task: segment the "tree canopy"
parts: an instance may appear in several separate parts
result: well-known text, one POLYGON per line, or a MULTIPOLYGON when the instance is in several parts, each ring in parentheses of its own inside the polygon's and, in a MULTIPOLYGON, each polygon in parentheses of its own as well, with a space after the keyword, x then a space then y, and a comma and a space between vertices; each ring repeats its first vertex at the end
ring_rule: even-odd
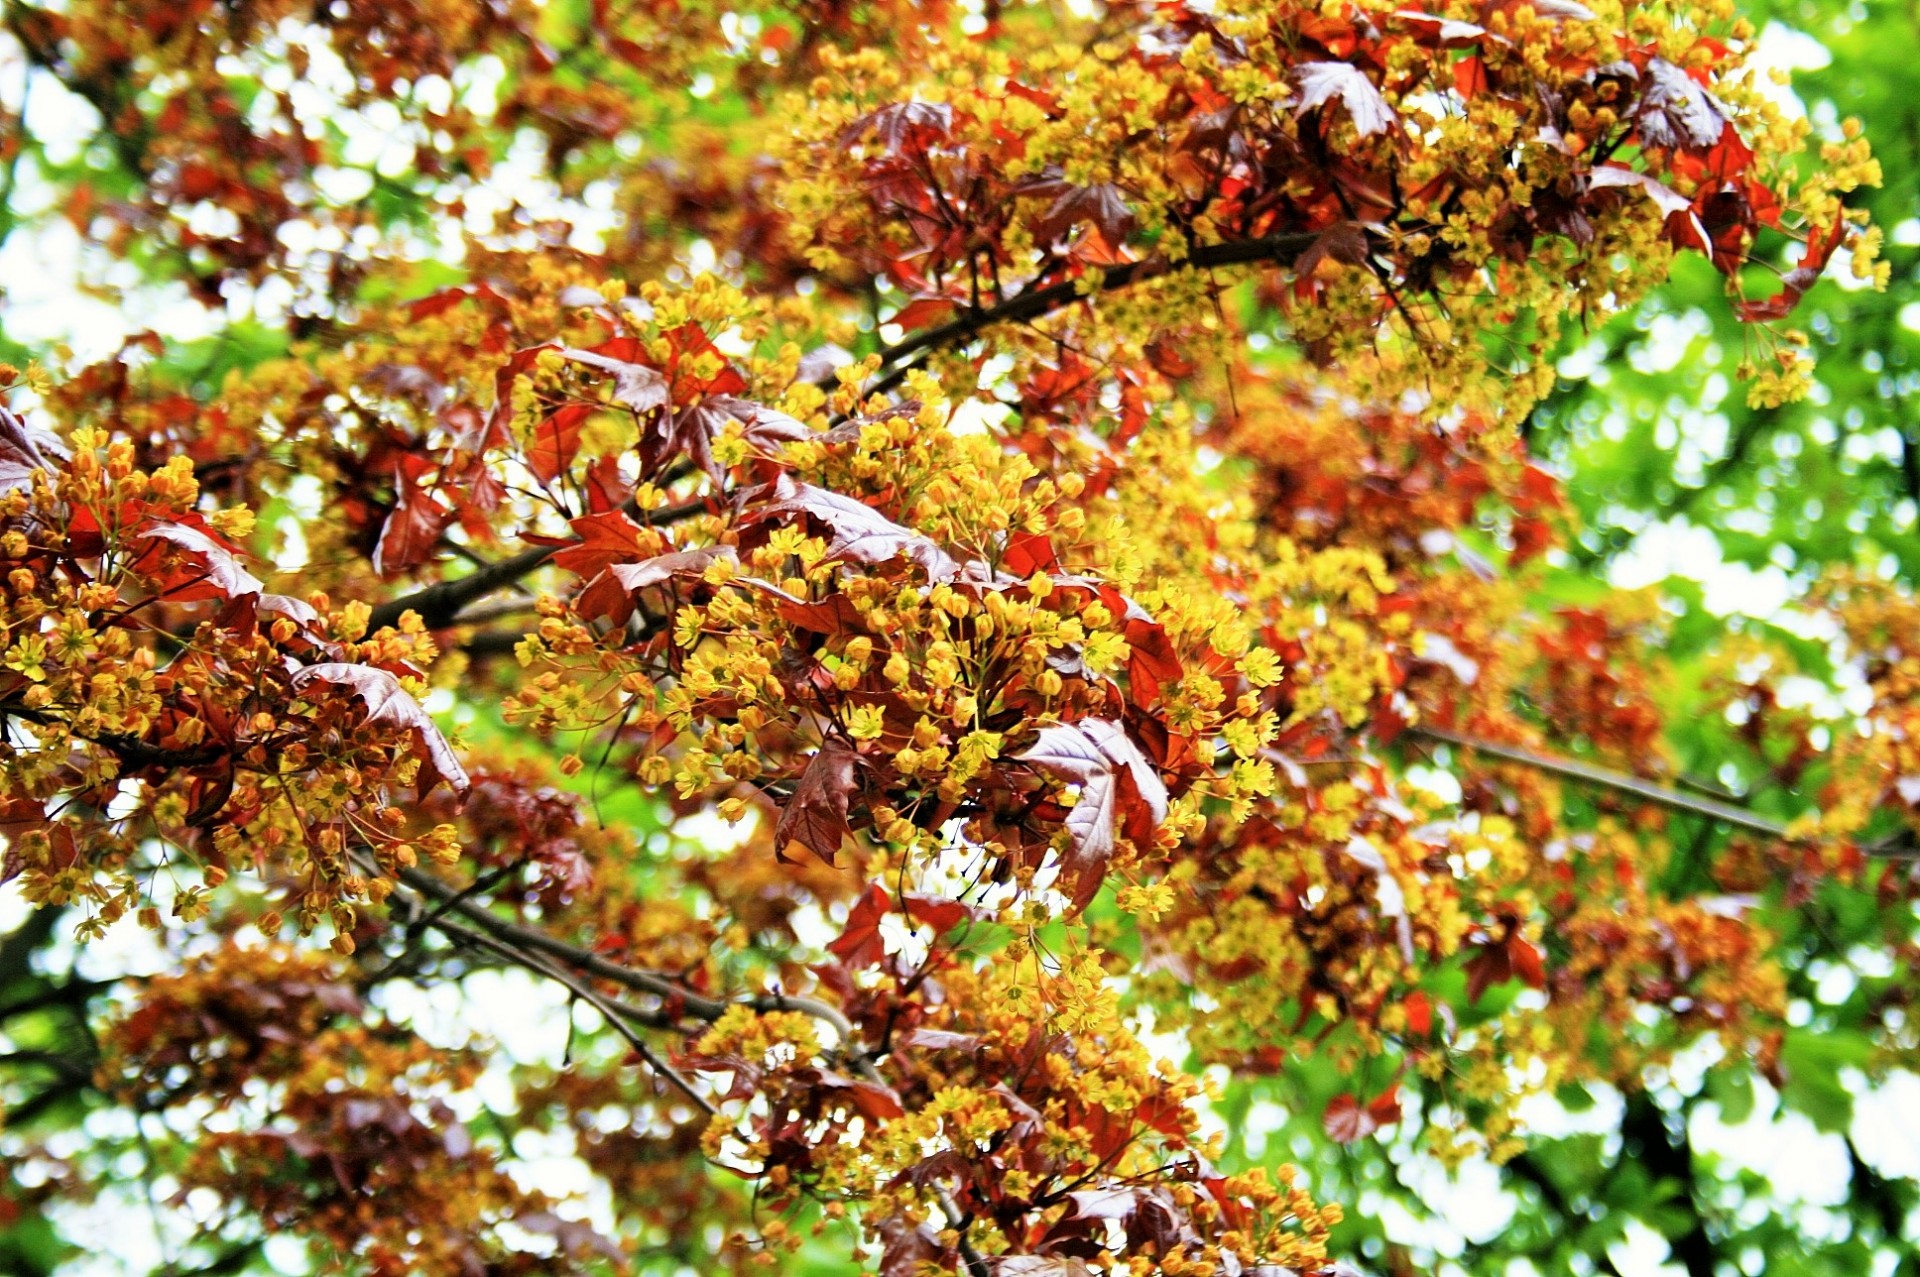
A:
POLYGON ((13 1271, 516 1273, 1393 1274, 1920 1274, 1917 1181, 1855 1105, 1915 1081, 1920 802, 1920 429, 1910 421, 1920 160, 1908 8, 1708 0, 1159 0, 1155 3, 619 0, 0 0, 0 260, 21 262, 0 318, 0 714, 0 1270, 13 1271), (1742 1124, 1838 1157, 1819 1195, 1794 1194, 1714 1141, 1742 1124), (115 335, 29 331, 62 304, 115 335), (1806 69, 1797 97, 1768 73, 1786 51, 1806 69))

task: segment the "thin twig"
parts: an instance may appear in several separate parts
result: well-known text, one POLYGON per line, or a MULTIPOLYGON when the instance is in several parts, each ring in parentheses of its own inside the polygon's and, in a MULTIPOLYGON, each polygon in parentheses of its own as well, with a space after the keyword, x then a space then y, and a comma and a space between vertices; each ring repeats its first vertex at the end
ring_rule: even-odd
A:
POLYGON ((955 1230, 957 1238, 956 1245, 970 1277, 989 1277, 989 1270, 984 1260, 966 1234, 971 1222, 970 1217, 962 1212, 949 1191, 943 1187, 936 1189, 936 1199, 950 1227, 955 1230))
MULTIPOLYGON (((793 1010, 823 1021, 834 1028, 857 1068, 865 1060, 854 1026, 840 1010, 814 999, 780 994, 746 995, 728 1000, 702 996, 662 973, 628 967, 534 929, 501 918, 472 901, 453 902, 453 910, 497 939, 519 947, 535 950, 594 976, 658 997, 688 1016, 705 1021, 717 1020, 731 1005, 745 1005, 758 1011, 793 1010)), ((440 902, 452 901, 458 892, 419 870, 402 870, 398 876, 405 885, 440 902)))
POLYGON ((532 972, 554 981, 594 1007, 652 1070, 708 1115, 717 1116, 718 1108, 682 1075, 653 1051, 648 1043, 625 1023, 628 1017, 645 1017, 647 1013, 607 998, 552 964, 532 955, 521 952, 494 938, 440 918, 429 919, 436 928, 457 939, 489 949, 532 972))
MULTIPOLYGON (((1772 838, 1787 839, 1795 837, 1786 823, 1767 818, 1740 806, 1687 792, 1602 766, 1475 737, 1432 726, 1420 725, 1407 728, 1407 734, 1475 751, 1511 763, 1531 767, 1578 782, 1634 796, 1658 805, 1772 838)), ((1891 844, 1873 844, 1862 849, 1870 856, 1889 859, 1910 859, 1920 855, 1920 848, 1891 844)))
MULTIPOLYGON (((987 309, 974 309, 947 323, 910 336, 879 351, 883 369, 920 352, 965 342, 983 330, 996 324, 1031 320, 1099 292, 1109 292, 1184 270, 1265 262, 1292 261, 1319 239, 1319 232, 1293 232, 1193 248, 1185 259, 1177 263, 1158 257, 1107 268, 1096 289, 1083 292, 1084 278, 1030 290, 987 309)), ((897 372, 875 384, 867 393, 883 393, 901 381, 904 372, 897 372)), ((827 389, 837 384, 837 378, 830 375, 819 383, 827 389)))
MULTIPOLYGON (((369 632, 397 624, 405 611, 415 611, 428 629, 443 629, 457 622, 464 607, 497 589, 516 583, 545 564, 562 547, 538 546, 460 577, 439 581, 407 595, 381 603, 372 610, 368 624, 369 632)), ((626 510, 630 517, 643 526, 659 527, 677 523, 705 512, 709 507, 708 499, 704 497, 649 511, 626 510)))

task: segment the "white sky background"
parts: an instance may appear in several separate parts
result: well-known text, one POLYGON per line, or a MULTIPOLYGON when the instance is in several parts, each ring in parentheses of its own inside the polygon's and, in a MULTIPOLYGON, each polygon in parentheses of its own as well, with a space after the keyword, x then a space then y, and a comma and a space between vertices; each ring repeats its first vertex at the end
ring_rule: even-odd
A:
MULTIPOLYGON (((68 346, 75 365, 106 356, 134 332, 152 328, 178 340, 212 335, 228 320, 254 314, 273 323, 291 299, 282 284, 257 295, 236 294, 224 315, 207 312, 178 285, 135 288, 116 305, 86 294, 86 283, 132 284, 133 269, 85 246, 63 217, 32 217, 51 209, 56 193, 23 162, 13 202, 27 220, 0 250, 8 335, 34 347, 68 346)), ((564 997, 558 989, 518 972, 485 974, 461 988, 393 986, 384 995, 389 1013, 409 1018, 425 1038, 451 1047, 473 1036, 496 1042, 512 1058, 559 1063, 567 1035, 564 997)), ((1691 1130, 1696 1149, 1766 1175, 1780 1204, 1796 1204, 1811 1234, 1824 1234, 1847 1181, 1846 1146, 1796 1113, 1782 1116, 1769 1086, 1756 1080, 1758 1099, 1751 1119, 1731 1128, 1717 1120, 1711 1104, 1696 1109, 1691 1130)), ((1709 609, 1800 625, 1788 607, 1793 589, 1785 571, 1726 564, 1713 537, 1681 520, 1647 527, 1612 567, 1613 583, 1632 589, 1678 575, 1703 583, 1709 609)), ((1515 1210, 1490 1164, 1471 1162, 1455 1177, 1425 1156, 1409 1155, 1405 1180, 1445 1221, 1438 1226, 1414 1219, 1390 1201, 1362 1203, 1382 1212, 1395 1239, 1457 1256, 1464 1243, 1497 1235, 1515 1210)), ((177 1228, 152 1216, 135 1181, 122 1193, 109 1193, 96 1207, 65 1211, 64 1230, 71 1237, 97 1239, 95 1252, 62 1270, 73 1277, 146 1273, 166 1257, 156 1229, 177 1228)), ((1864 1158, 1884 1175, 1920 1178, 1920 1077, 1900 1072, 1878 1087, 1852 1077, 1857 1112, 1850 1134, 1864 1158)), ((516 1170, 532 1188, 584 1194, 579 1204, 585 1217, 610 1225, 613 1203, 591 1194, 588 1177, 565 1143, 531 1139, 514 1149, 516 1170)), ((89 975, 158 970, 169 958, 129 922, 83 952, 61 955, 89 975)), ((41 139, 84 138, 95 123, 91 108, 37 76, 26 112, 28 127, 41 139)), ((473 230, 505 204, 503 190, 530 204, 542 186, 530 151, 517 163, 511 158, 466 199, 473 230)), ((1664 1239, 1638 1225, 1609 1254, 1625 1277, 1677 1274, 1664 1239)), ((1525 1115, 1541 1135, 1614 1129, 1618 1097, 1583 1116, 1570 1115, 1549 1100, 1530 1101, 1525 1115)), ((1824 65, 1826 51, 1809 38, 1771 24, 1759 40, 1761 64, 1791 68, 1824 65)), ((406 157, 377 118, 338 116, 354 160, 386 169, 392 154, 406 157)), ((1670 1097, 1695 1090, 1719 1048, 1708 1042, 1676 1065, 1670 1097)), ((24 68, 10 42, 0 46, 0 103, 19 109, 24 68)), ((267 1261, 280 1273, 304 1272, 303 1246, 284 1239, 269 1246, 267 1261)), ((0 888, 0 934, 18 925, 27 909, 14 890, 0 888)), ((1287 1115, 1264 1104, 1248 1120, 1252 1137, 1278 1129, 1287 1115)), ((471 99, 491 96, 484 73, 448 87, 471 99)), ((125 1128, 125 1113, 101 1113, 89 1123, 100 1135, 125 1128)), ((1178 1040, 1149 1038, 1176 1061, 1185 1054, 1178 1040)), ((497 1074, 482 1082, 482 1095, 498 1098, 505 1081, 497 1074)), ((588 212, 588 235, 611 226, 611 218, 588 212)), ((1675 331, 1671 359, 1680 359, 1688 333, 1675 331)), ((1886 1277, 1892 1256, 1882 1256, 1869 1277, 1886 1277)), ((835 931, 821 918, 824 940, 835 931)))

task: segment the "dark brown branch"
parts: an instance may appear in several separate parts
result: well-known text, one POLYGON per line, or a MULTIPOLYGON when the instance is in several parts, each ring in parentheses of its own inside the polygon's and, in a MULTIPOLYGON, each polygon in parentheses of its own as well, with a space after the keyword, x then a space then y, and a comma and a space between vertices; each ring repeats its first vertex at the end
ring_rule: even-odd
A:
POLYGON ((656 972, 628 967, 534 929, 503 919, 473 901, 456 899, 456 890, 417 870, 402 870, 398 876, 404 884, 423 895, 449 905, 453 911, 499 941, 551 957, 588 974, 662 999, 688 1016, 705 1021, 717 1020, 731 1005, 743 1004, 760 1011, 789 1010, 812 1016, 832 1026, 840 1036, 845 1052, 863 1062, 865 1057, 851 1022, 838 1009, 813 999, 776 994, 750 995, 733 999, 712 998, 694 992, 676 980, 656 972))
MULTIPOLYGON (((397 624, 405 611, 415 611, 429 630, 442 629, 456 622, 463 607, 499 588, 515 583, 545 564, 559 547, 539 546, 457 578, 440 581, 402 597, 379 604, 372 611, 369 621, 369 632, 397 624)), ((626 511, 642 526, 665 526, 691 518, 709 509, 706 497, 650 511, 626 511)))
MULTIPOLYGON (((1557 1214, 1565 1224, 1565 1233, 1569 1235, 1590 1218, 1586 1212, 1577 1209, 1547 1171, 1528 1153, 1524 1152, 1506 1162, 1504 1169, 1509 1175, 1532 1186, 1545 1204, 1557 1214)), ((1597 1270, 1611 1277, 1622 1277, 1618 1268, 1607 1254, 1602 1250, 1590 1256, 1597 1270)))
POLYGON ((1623 1140, 1622 1160, 1631 1157, 1658 1182, 1666 1178, 1679 1186, 1667 1203, 1670 1208, 1678 1208, 1686 1222, 1679 1235, 1670 1237, 1672 1257, 1684 1266, 1689 1277, 1715 1277, 1720 1267, 1719 1249, 1707 1228, 1697 1167, 1682 1113, 1678 1133, 1669 1124, 1666 1115, 1644 1091, 1629 1096, 1620 1134, 1623 1140))
MULTIPOLYGON (((1429 726, 1409 726, 1406 734, 1478 752, 1508 762, 1541 770, 1584 784, 1625 794, 1671 809, 1775 839, 1791 838, 1788 825, 1733 804, 1687 792, 1592 763, 1542 753, 1429 726)), ((1872 845, 1863 849, 1877 858, 1904 859, 1920 857, 1920 849, 1901 845, 1872 845)))
MULTIPOLYGON (((971 310, 948 323, 915 334, 880 350, 881 367, 893 367, 917 354, 965 342, 987 328, 999 324, 1034 320, 1092 294, 1083 290, 1084 280, 1072 280, 1028 291, 992 307, 971 310)), ((1319 232, 1294 232, 1193 248, 1186 259, 1176 263, 1159 256, 1106 269, 1095 292, 1110 292, 1179 271, 1265 262, 1292 262, 1319 238, 1319 232)), ((905 367, 900 367, 870 388, 868 394, 885 393, 904 379, 905 367)), ((834 382, 830 378, 821 384, 830 387, 834 382)))
POLYGON ((452 623, 465 605, 499 588, 520 580, 546 563, 558 547, 541 546, 532 548, 461 577, 444 580, 397 599, 385 602, 373 608, 369 621, 369 632, 397 624, 405 612, 412 611, 419 615, 429 630, 443 628, 452 623))
POLYGON ((459 942, 489 949, 529 971, 560 984, 576 997, 591 1004, 655 1073, 710 1117, 718 1113, 716 1106, 681 1074, 663 1059, 626 1022, 631 1019, 659 1026, 663 1018, 606 997, 550 962, 516 949, 502 941, 437 916, 426 919, 427 923, 459 942))
POLYGON ((151 766, 187 768, 203 765, 218 760, 227 752, 216 744, 177 749, 170 749, 149 744, 139 738, 120 734, 87 735, 73 730, 64 717, 58 714, 17 704, 0 704, 0 729, 9 718, 18 718, 40 725, 65 725, 73 739, 111 750, 125 763, 144 768, 151 766))

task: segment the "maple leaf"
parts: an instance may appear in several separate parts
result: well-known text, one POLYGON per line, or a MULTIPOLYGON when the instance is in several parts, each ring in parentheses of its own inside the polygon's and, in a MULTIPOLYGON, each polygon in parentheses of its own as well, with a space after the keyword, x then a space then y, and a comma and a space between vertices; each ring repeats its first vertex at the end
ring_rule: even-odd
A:
POLYGON ((1345 107, 1358 133, 1363 137, 1390 131, 1397 119, 1378 88, 1359 68, 1344 62, 1306 62, 1294 67, 1301 95, 1295 113, 1302 114, 1337 98, 1345 107))
POLYGON ((983 916, 979 908, 964 901, 912 892, 903 893, 902 904, 910 917, 943 933, 966 921, 983 916))
POLYGON ((1490 37, 1503 44, 1509 43, 1504 38, 1492 36, 1485 28, 1473 23, 1437 16, 1414 10, 1401 10, 1391 15, 1394 20, 1419 32, 1422 43, 1430 43, 1436 47, 1453 48, 1477 44, 1490 37))
POLYGON ((923 148, 933 142, 944 140, 951 134, 954 117, 953 107, 947 103, 903 102, 882 107, 856 119, 843 130, 840 136, 843 145, 855 143, 872 134, 887 151, 898 152, 913 146, 923 148))
POLYGON ((1080 795, 1065 822, 1072 841, 1060 867, 1063 883, 1069 886, 1074 910, 1084 909, 1097 892, 1115 848, 1116 831, 1121 828, 1136 841, 1146 841, 1167 815, 1167 792, 1163 780, 1117 722, 1100 718, 1044 728, 1032 747, 1014 757, 1080 787, 1080 795))
POLYGON ((612 373, 614 377, 613 401, 643 417, 667 405, 670 397, 668 379, 657 369, 647 365, 620 359, 590 350, 562 347, 559 353, 569 360, 612 373))
POLYGON ((319 682, 348 690, 364 703, 367 723, 387 724, 411 730, 421 755, 421 780, 417 788, 423 798, 444 780, 455 793, 465 795, 472 785, 454 750, 421 705, 402 687, 394 674, 370 666, 340 662, 326 662, 301 668, 293 674, 291 682, 295 692, 302 692, 319 682))
POLYGON ((663 427, 643 438, 643 458, 656 469, 683 454, 718 482, 723 476, 712 454, 712 443, 731 422, 741 422, 743 439, 763 453, 773 453, 784 443, 813 438, 812 432, 792 417, 748 400, 726 395, 714 395, 675 412, 663 427))
POLYGON ((430 558, 442 534, 454 516, 453 512, 418 484, 396 472, 395 479, 397 502, 384 524, 373 554, 373 565, 382 578, 390 580, 430 558))
POLYGON ((1329 1138, 1339 1143, 1353 1143, 1371 1134, 1379 1128, 1379 1124, 1370 1110, 1362 1106, 1352 1093, 1340 1093, 1330 1101, 1322 1117, 1323 1128, 1329 1138))
POLYGON ((1782 290, 1770 299, 1742 302, 1737 308, 1738 317, 1746 322, 1768 322, 1784 318, 1792 311, 1806 291, 1817 282, 1833 254, 1846 239, 1848 232, 1845 222, 1837 221, 1829 225, 1816 228, 1808 237, 1798 265, 1782 278, 1782 290))
POLYGON ((839 737, 828 737, 810 760, 794 792, 780 812, 775 831, 776 856, 785 860, 787 846, 796 841, 826 862, 832 863, 844 838, 850 833, 847 816, 850 795, 854 787, 857 755, 852 746, 839 737))
MULTIPOLYGON (((1577 0, 1519 0, 1532 8, 1537 17, 1561 21, 1569 20, 1590 22, 1597 20, 1595 13, 1577 0)), ((1510 0, 1507 7, 1512 7, 1510 0)))
POLYGON ((1691 238, 1691 243, 1685 245, 1712 254, 1712 243, 1694 210, 1693 201, 1681 195, 1653 177, 1618 165, 1606 164, 1595 168, 1589 175, 1589 189, 1635 188, 1644 192, 1668 219, 1670 228, 1684 228, 1683 238, 1691 238))
POLYGON ((1481 56, 1473 55, 1453 63, 1451 71, 1455 89, 1462 99, 1470 101, 1481 94, 1489 91, 1491 86, 1487 65, 1481 56))
POLYGON ((915 298, 893 315, 888 322, 898 325, 904 329, 920 328, 946 319, 952 315, 958 305, 952 299, 936 295, 927 295, 915 298))
POLYGON ((934 582, 950 580, 959 574, 959 565, 928 538, 890 520, 870 506, 850 496, 805 484, 793 484, 783 476, 774 490, 775 499, 757 507, 741 521, 743 525, 757 524, 785 516, 801 516, 827 530, 827 559, 878 565, 902 557, 920 564, 934 582))
POLYGON ((622 510, 616 510, 574 518, 569 525, 579 538, 577 542, 564 545, 555 551, 551 560, 555 565, 584 579, 590 579, 617 564, 646 560, 656 556, 661 545, 660 533, 637 522, 622 510))
POLYGON ((530 1211, 513 1214, 510 1219, 516 1226, 533 1233, 552 1237, 563 1253, 570 1255, 583 1254, 591 1250, 619 1266, 625 1263, 625 1253, 619 1245, 587 1224, 564 1219, 548 1211, 530 1211))
POLYGON ((28 487, 34 470, 50 470, 55 461, 66 457, 66 450, 57 438, 46 432, 29 426, 19 417, 4 407, 0 407, 0 492, 28 487))
POLYGON ((1295 261, 1293 268, 1296 274, 1304 277, 1313 275, 1320 263, 1329 259, 1347 265, 1359 265, 1365 262, 1368 250, 1368 242, 1364 227, 1360 223, 1351 221, 1338 221, 1327 227, 1295 261))
POLYGON ((630 592, 662 583, 676 576, 701 577, 713 563, 723 559, 737 562, 737 550, 731 545, 713 545, 656 556, 639 562, 612 565, 609 570, 622 586, 630 592))
POLYGON ((1036 573, 1056 574, 1060 572, 1060 566, 1054 546, 1049 536, 1017 530, 1010 531, 1001 561, 1002 569, 1016 580, 1026 580, 1036 573))
POLYGON ((1507 947, 1513 973, 1531 988, 1540 989, 1545 987, 1545 974, 1544 961, 1539 949, 1516 933, 1508 938, 1507 947))
POLYGON ((161 593, 179 601, 216 597, 232 598, 246 595, 261 595, 264 585, 242 567, 236 552, 207 533, 180 523, 158 523, 137 534, 142 539, 163 540, 177 545, 201 561, 204 570, 196 577, 182 577, 174 572, 161 581, 161 593))
POLYGON ((1071 1207, 1070 1217, 1080 1219, 1124 1219, 1131 1215, 1137 1207, 1143 1190, 1129 1186, 1072 1191, 1067 1194, 1071 1207))
POLYGON ((1538 989, 1545 986, 1544 960, 1539 950, 1508 923, 1509 929, 1502 939, 1485 941, 1475 956, 1466 963, 1469 1001, 1476 1004, 1489 987, 1517 978, 1530 987, 1538 989))
POLYGON ((1424 1037, 1432 1031, 1433 1013, 1432 1001, 1424 991, 1415 991, 1406 998, 1403 1003, 1406 1014, 1408 1030, 1412 1035, 1424 1037))
POLYGON ((1057 1256, 1020 1255, 1016 1256, 999 1256, 986 1261, 995 1277, 1091 1277, 1092 1270, 1084 1260, 1077 1256, 1057 1256))
POLYGON ((931 1050, 976 1050, 981 1045, 982 1039, 979 1035, 924 1028, 913 1028, 896 1035, 893 1040, 897 1045, 909 1048, 931 1050))
POLYGON ((796 368, 795 379, 797 383, 812 383, 829 382, 838 369, 854 362, 854 356, 842 346, 829 342, 816 347, 803 355, 796 368))
POLYGON ((1034 223, 1035 235, 1044 240, 1056 239, 1074 226, 1084 222, 1092 224, 1107 244, 1118 246, 1137 227, 1138 220, 1119 187, 1107 181, 1086 186, 1065 185, 1049 208, 1034 223))
POLYGON ((927 1270, 945 1253, 935 1229, 930 1223, 911 1221, 897 1215, 890 1215, 879 1222, 878 1230, 884 1242, 879 1269, 880 1277, 916 1277, 927 1270))
POLYGON ((1709 148, 1720 140, 1728 124, 1726 109, 1708 90, 1677 65, 1657 57, 1650 60, 1645 72, 1645 84, 1635 118, 1641 139, 1645 145, 1664 148, 1688 147, 1709 148))
POLYGON ((874 966, 884 961, 885 951, 878 925, 891 909, 892 901, 886 890, 877 884, 870 884, 850 912, 842 934, 827 945, 828 950, 850 967, 874 966))
POLYGON ((540 419, 534 427, 526 452, 527 466, 541 483, 551 483, 569 468, 578 451, 585 423, 596 409, 597 405, 581 402, 571 402, 560 406, 540 419))

